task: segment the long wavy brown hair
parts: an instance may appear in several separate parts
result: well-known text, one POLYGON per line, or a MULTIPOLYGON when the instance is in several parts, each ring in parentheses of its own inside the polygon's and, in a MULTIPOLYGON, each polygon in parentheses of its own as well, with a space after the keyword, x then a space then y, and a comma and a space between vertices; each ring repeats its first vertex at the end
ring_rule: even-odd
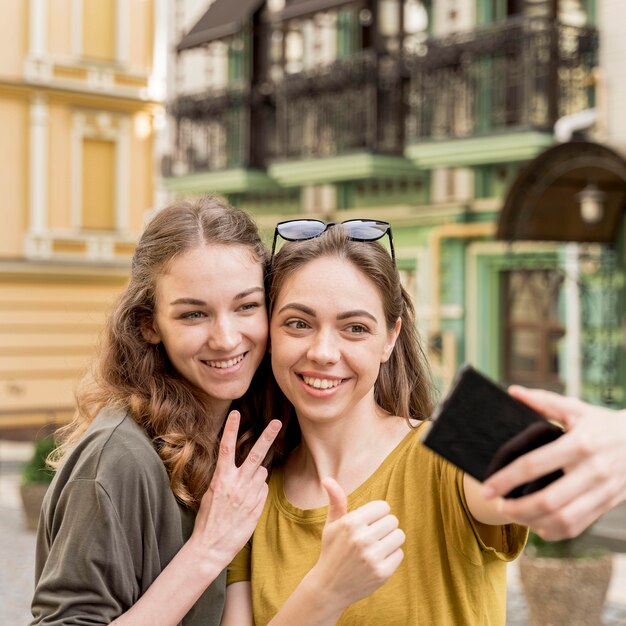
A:
MULTIPOLYGON (((129 283, 119 298, 105 325, 98 355, 77 391, 77 408, 73 421, 58 431, 61 443, 51 463, 57 467, 102 409, 111 406, 128 412, 150 437, 167 470, 173 492, 179 500, 189 506, 197 506, 209 483, 215 466, 218 443, 225 416, 207 416, 206 401, 202 392, 179 374, 172 365, 162 344, 154 345, 145 340, 142 330, 151 324, 155 310, 157 282, 173 259, 196 247, 214 244, 243 246, 249 249, 253 258, 267 268, 268 254, 260 238, 256 224, 244 211, 230 206, 219 196, 208 196, 198 199, 178 201, 159 212, 148 224, 139 241, 133 256, 129 283)), ((261 426, 262 396, 269 370, 268 361, 264 359, 247 393, 231 406, 242 412, 238 453, 240 459, 245 455, 261 426)))
MULTIPOLYGON (((428 420, 433 408, 433 386, 430 372, 416 326, 415 311, 411 298, 401 283, 399 273, 387 251, 376 242, 358 242, 350 240, 339 224, 314 239, 285 243, 273 260, 267 280, 270 317, 275 303, 286 280, 305 265, 315 259, 328 256, 346 260, 362 272, 376 287, 381 297, 388 331, 393 329, 397 319, 401 318, 401 329, 390 358, 382 364, 374 389, 374 396, 377 404, 390 414, 408 419, 428 420)), ((282 461, 300 442, 300 431, 294 409, 274 382, 271 386, 269 414, 282 420, 284 425, 279 440, 274 444, 276 461, 282 461)))

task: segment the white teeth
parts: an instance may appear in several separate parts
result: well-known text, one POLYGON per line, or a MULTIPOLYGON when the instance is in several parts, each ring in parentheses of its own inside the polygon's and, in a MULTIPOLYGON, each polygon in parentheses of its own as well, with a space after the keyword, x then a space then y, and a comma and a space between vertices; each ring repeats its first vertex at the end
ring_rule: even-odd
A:
POLYGON ((324 389, 333 388, 337 386, 341 383, 341 379, 324 379, 314 378, 306 376, 302 376, 305 383, 309 386, 320 389, 324 389))
POLYGON ((226 361, 204 361, 208 366, 220 369, 223 369, 231 367, 236 364, 242 361, 245 355, 244 354, 226 361))

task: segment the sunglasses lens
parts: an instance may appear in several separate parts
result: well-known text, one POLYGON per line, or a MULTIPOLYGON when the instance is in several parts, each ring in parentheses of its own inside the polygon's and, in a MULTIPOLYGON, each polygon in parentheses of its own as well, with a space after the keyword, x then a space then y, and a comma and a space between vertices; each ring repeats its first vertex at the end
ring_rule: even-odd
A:
POLYGON ((277 225, 277 229, 282 238, 289 241, 294 241, 308 239, 316 237, 323 233, 326 229, 325 223, 317 220, 294 220, 277 225))
POLYGON ((356 239, 365 240, 376 240, 385 235, 389 228, 388 224, 383 223, 370 220, 351 220, 342 224, 348 235, 356 239))

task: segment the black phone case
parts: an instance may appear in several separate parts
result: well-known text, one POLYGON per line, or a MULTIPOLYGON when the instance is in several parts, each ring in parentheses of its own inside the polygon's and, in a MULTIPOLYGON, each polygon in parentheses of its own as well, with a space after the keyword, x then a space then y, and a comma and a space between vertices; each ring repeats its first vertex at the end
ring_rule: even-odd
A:
MULTIPOLYGON (((432 415, 434 422, 423 441, 426 446, 481 482, 495 472, 523 454, 557 439, 563 432, 560 428, 545 420, 539 413, 511 396, 504 390, 470 366, 465 364, 459 371, 450 391, 432 415)), ((515 498, 526 495, 543 488, 564 474, 559 470, 529 483, 517 487, 505 497, 515 498)))

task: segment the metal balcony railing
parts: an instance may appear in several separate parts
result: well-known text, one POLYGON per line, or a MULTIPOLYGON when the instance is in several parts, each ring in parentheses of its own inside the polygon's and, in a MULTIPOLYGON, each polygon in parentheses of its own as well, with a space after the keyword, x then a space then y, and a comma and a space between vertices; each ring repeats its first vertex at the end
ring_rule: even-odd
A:
POLYGON ((377 58, 372 50, 366 50, 348 58, 337 60, 333 64, 310 71, 286 76, 276 89, 276 109, 278 140, 278 151, 272 158, 284 159, 326 157, 364 150, 382 153, 400 153, 402 149, 401 81, 397 71, 397 63, 389 63, 377 58))
POLYGON ((590 73, 596 62, 598 41, 595 29, 567 26, 545 19, 527 19, 511 19, 482 29, 427 41, 418 53, 404 61, 408 80, 406 91, 406 139, 409 144, 425 140, 468 137, 514 129, 550 130, 560 116, 593 106, 590 73))
POLYGON ((361 151, 401 155, 406 145, 431 140, 463 138, 524 129, 551 130, 558 117, 594 106, 591 72, 597 61, 598 38, 596 29, 567 26, 547 19, 515 18, 475 30, 426 41, 412 54, 379 56, 374 50, 365 50, 327 65, 292 74, 286 73, 278 80, 177 98, 170 109, 177 121, 177 145, 168 162, 166 174, 175 175, 240 167, 264 167, 271 161, 327 157, 361 151))
POLYGON ((179 97, 170 107, 170 111, 176 120, 176 143, 174 151, 167 161, 164 173, 169 176, 177 176, 209 171, 216 171, 231 168, 250 166, 250 93, 246 88, 235 87, 179 97))

